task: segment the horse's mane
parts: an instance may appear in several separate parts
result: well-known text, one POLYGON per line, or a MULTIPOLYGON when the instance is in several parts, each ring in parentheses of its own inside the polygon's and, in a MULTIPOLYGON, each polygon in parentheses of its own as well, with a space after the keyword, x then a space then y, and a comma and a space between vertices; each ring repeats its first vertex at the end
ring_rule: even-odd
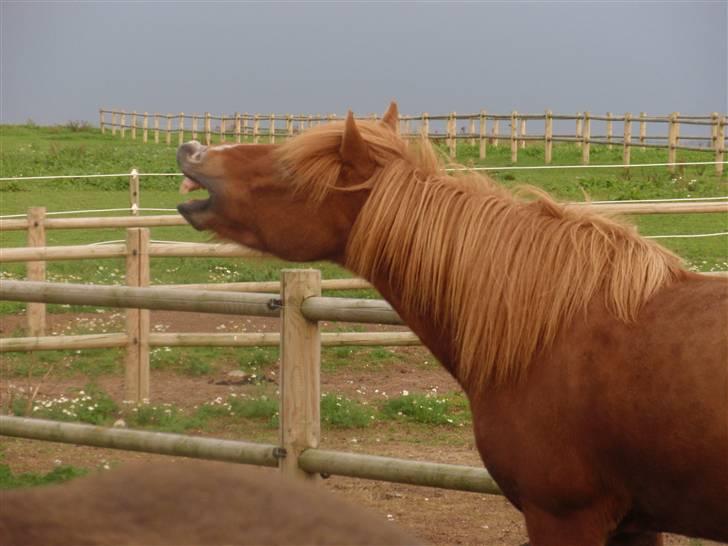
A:
MULTIPOLYGON (((479 385, 516 380, 538 352, 549 348, 560 329, 574 319, 598 295, 614 315, 626 323, 634 320, 643 304, 660 289, 685 274, 678 258, 660 246, 639 236, 634 228, 583 207, 561 205, 541 190, 529 189, 524 197, 513 194, 486 177, 472 173, 455 176, 446 175, 433 147, 425 140, 412 147, 381 123, 358 121, 357 126, 370 148, 370 155, 381 166, 363 186, 371 191, 352 231, 346 251, 346 266, 366 278, 386 278, 393 291, 401 297, 401 305, 410 313, 432 317, 436 326, 452 333, 455 370, 462 384, 479 385)), ((329 192, 335 191, 341 165, 338 153, 344 124, 338 123, 317 128, 281 146, 280 157, 294 184, 314 199, 322 201, 329 192)))

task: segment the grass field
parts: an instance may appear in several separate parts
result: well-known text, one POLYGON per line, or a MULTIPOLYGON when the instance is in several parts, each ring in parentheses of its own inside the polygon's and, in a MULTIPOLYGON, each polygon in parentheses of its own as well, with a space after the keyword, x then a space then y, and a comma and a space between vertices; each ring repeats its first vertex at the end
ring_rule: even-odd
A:
MULTIPOLYGON (((32 126, 0 126, 0 177, 55 175, 125 173, 136 167, 140 172, 176 173, 175 146, 146 144, 101 133, 95 129, 73 130, 67 127, 40 127, 32 126)), ((728 194, 728 176, 717 177, 712 166, 681 167, 674 175, 664 167, 634 168, 629 173, 621 169, 498 171, 489 174, 508 187, 530 184, 543 188, 562 199, 583 201, 585 194, 595 200, 615 200, 718 196, 728 194)), ((128 179, 122 177, 117 179, 79 179, 48 181, 22 181, 0 182, 1 215, 24 214, 30 206, 44 206, 50 211, 117 208, 128 207, 128 179)), ((726 231, 728 216, 721 214, 643 216, 634 218, 645 235, 700 233, 726 231)), ((697 240, 666 239, 663 243, 685 257, 702 270, 722 265, 727 253, 728 243, 724 237, 697 240)), ((177 192, 179 180, 175 177, 141 178, 141 207, 174 209, 181 199, 177 192)), ((123 238, 122 230, 69 230, 48 232, 49 244, 78 244, 123 238)), ((479 161, 477 147, 460 142, 457 162, 468 165, 499 166, 511 165, 509 146, 489 147, 486 160, 479 161)), ((173 228, 154 228, 152 239, 202 241, 207 237, 187 227, 173 228)), ((592 149, 592 164, 621 164, 621 149, 594 145, 592 149)), ((571 165, 580 163, 580 151, 574 144, 554 147, 554 164, 571 165)), ((632 163, 666 162, 666 150, 633 148, 632 163)), ((543 149, 538 144, 519 151, 519 166, 543 165, 543 149)), ((24 234, 20 232, 0 233, 2 247, 24 246, 24 234)), ((677 161, 712 160, 712 152, 681 152, 677 161)), ((263 267, 260 279, 270 279, 271 269, 263 267)), ((181 283, 191 272, 176 272, 181 283)), ((62 266, 51 263, 51 269, 62 266)))

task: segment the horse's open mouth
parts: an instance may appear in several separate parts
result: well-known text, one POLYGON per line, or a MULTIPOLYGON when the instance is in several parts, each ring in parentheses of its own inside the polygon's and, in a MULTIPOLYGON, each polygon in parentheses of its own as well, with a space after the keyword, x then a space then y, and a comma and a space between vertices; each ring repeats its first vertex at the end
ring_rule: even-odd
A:
MULTIPOLYGON (((211 205, 211 198, 205 199, 196 199, 190 200, 177 206, 177 210, 186 220, 186 221, 196 229, 201 231, 205 229, 201 213, 209 209, 211 205)), ((190 192, 202 189, 206 189, 202 183, 185 174, 185 177, 182 182, 179 189, 181 194, 186 194, 190 192)))

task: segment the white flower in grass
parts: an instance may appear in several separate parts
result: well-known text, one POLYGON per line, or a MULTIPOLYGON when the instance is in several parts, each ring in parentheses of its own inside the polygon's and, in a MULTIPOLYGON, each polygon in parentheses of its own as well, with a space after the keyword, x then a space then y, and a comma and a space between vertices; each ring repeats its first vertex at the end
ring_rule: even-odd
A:
POLYGON ((403 390, 402 393, 403 396, 407 396, 409 395, 409 391, 407 390, 403 390))

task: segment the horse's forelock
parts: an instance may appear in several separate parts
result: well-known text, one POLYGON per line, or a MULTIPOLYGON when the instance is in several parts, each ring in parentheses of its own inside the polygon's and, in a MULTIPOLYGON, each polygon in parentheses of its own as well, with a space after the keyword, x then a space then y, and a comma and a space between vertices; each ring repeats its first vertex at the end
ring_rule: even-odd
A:
MULTIPOLYGON (((344 129, 344 122, 333 122, 312 129, 282 145, 277 152, 279 160, 290 182, 303 194, 315 201, 322 201, 329 192, 340 187, 337 183, 341 175, 342 160, 339 153, 344 129)), ((357 122, 357 127, 369 148, 369 152, 373 160, 380 165, 385 165, 408 156, 408 145, 388 127, 380 122, 362 120, 357 122)))

